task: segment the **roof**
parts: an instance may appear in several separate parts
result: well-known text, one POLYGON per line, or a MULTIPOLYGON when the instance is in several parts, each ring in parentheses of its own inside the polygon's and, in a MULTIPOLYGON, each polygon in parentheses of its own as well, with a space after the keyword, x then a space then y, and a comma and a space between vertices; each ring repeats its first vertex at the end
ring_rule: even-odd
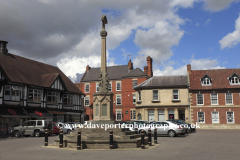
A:
POLYGON ((240 88, 240 84, 238 85, 230 85, 229 79, 228 78, 232 76, 234 73, 238 75, 240 75, 240 69, 215 69, 211 70, 191 70, 190 79, 190 89, 195 90, 199 89, 202 90, 215 89, 234 88, 240 88), (200 79, 207 74, 211 79, 212 84, 209 86, 202 86, 201 81, 200 79))
MULTIPOLYGON (((138 68, 134 69, 129 71, 128 65, 120 65, 118 66, 113 66, 107 67, 107 71, 109 80, 119 80, 123 78, 136 77, 145 76, 149 76, 146 74, 138 68)), ((85 72, 84 76, 82 78, 81 82, 99 81, 100 72, 100 68, 90 68, 89 71, 85 72)))
POLYGON ((65 87, 66 87, 67 91, 77 93, 83 94, 69 78, 57 67, 46 64, 32 60, 19 56, 8 53, 10 54, 8 56, 1 54, 0 55, 0 65, 2 70, 3 70, 7 77, 9 81, 19 83, 38 86, 43 87, 50 87, 51 85, 55 80, 58 76, 61 77, 65 87))
POLYGON ((152 89, 156 88, 160 88, 177 87, 188 87, 187 76, 183 76, 184 75, 180 76, 155 76, 143 82, 135 87, 134 89, 138 89, 147 88, 152 89))

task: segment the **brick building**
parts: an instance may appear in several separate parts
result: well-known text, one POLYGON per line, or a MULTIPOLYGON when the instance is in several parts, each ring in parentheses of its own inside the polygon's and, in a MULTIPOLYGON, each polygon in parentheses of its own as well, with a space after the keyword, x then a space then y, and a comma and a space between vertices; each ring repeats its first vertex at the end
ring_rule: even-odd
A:
POLYGON ((187 73, 190 84, 189 93, 190 93, 191 115, 191 123, 197 122, 200 124, 200 128, 240 128, 240 80, 239 82, 240 69, 224 69, 202 70, 191 70, 191 65, 187 65, 187 73))
MULTIPOLYGON (((147 79, 153 76, 152 67, 152 59, 149 55, 147 58, 147 66, 144 66, 144 71, 138 68, 133 69, 133 64, 130 59, 127 65, 111 66, 107 67, 107 71, 109 79, 109 92, 114 93, 113 100, 113 116, 116 121, 127 121, 136 119, 136 112, 135 108, 136 98, 134 87, 143 82, 147 79)), ((93 120, 93 93, 99 92, 99 84, 100 68, 92 68, 87 64, 86 70, 80 82, 76 84, 79 88, 86 96, 84 99, 84 106, 86 115, 85 120, 93 120)))
POLYGON ((145 120, 150 122, 153 121, 164 121, 170 119, 180 119, 189 122, 189 112, 190 108, 188 94, 189 94, 188 89, 188 85, 187 76, 154 76, 142 83, 135 87, 137 98, 136 110, 138 120, 145 120))

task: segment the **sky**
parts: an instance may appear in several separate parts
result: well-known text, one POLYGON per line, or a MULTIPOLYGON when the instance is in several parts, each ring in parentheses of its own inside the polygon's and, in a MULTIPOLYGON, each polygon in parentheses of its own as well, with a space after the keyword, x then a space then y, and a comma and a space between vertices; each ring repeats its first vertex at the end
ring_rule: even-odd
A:
POLYGON ((240 68, 239 58, 240 42, 240 0, 120 0, 31 0, 1 0, 0 11, 0 39, 8 42, 8 49, 10 53, 59 67, 73 82, 79 83, 81 77, 85 71, 88 64, 91 68, 100 67, 101 45, 101 39, 100 35, 101 27, 100 17, 106 14, 108 21, 106 25, 107 37, 107 66, 126 65, 130 58, 133 63, 133 67, 142 69, 147 64, 146 57, 151 56, 153 60, 153 76, 174 75, 186 75, 187 71, 187 64, 191 64, 193 70, 231 68, 240 68))

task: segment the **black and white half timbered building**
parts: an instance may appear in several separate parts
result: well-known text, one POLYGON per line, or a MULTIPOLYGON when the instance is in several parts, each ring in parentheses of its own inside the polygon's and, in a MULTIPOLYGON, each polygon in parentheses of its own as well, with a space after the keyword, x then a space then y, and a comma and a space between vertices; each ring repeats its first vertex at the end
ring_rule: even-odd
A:
POLYGON ((51 120, 54 122, 80 122, 83 117, 81 113, 85 110, 82 106, 82 99, 84 95, 76 86, 59 68, 12 54, 8 53, 7 46, 8 41, 0 41, 0 117, 0 125, 3 126, 23 123, 26 119, 46 119, 51 120))

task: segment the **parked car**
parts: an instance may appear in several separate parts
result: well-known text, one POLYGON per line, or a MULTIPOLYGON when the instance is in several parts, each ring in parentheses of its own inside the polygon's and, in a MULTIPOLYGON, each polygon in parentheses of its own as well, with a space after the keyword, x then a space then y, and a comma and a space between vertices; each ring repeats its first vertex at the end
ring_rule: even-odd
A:
POLYGON ((62 129, 64 134, 70 134, 70 133, 72 130, 72 125, 66 123, 58 122, 56 125, 61 129, 62 129))
POLYGON ((57 124, 56 122, 52 122, 53 126, 52 134, 54 134, 58 135, 60 130, 60 128, 57 124))
POLYGON ((185 134, 185 129, 181 127, 181 126, 171 122, 167 121, 159 122, 161 121, 158 121, 154 122, 145 127, 139 128, 139 132, 143 129, 145 132, 145 134, 148 134, 148 130, 150 127, 151 131, 151 134, 154 134, 154 129, 157 128, 157 134, 160 135, 169 135, 171 137, 178 136, 180 134, 185 134))
POLYGON ((141 120, 138 120, 134 121, 128 121, 124 123, 125 128, 129 128, 130 131, 135 131, 135 128, 137 127, 137 128, 145 126, 143 125, 147 125, 150 123, 147 121, 141 120), (137 126, 133 126, 136 125, 137 125, 137 126))
POLYGON ((182 120, 177 119, 174 119, 170 120, 166 120, 174 123, 180 124, 185 127, 186 131, 186 133, 196 131, 196 127, 193 125, 189 124, 182 120))
POLYGON ((77 127, 78 129, 80 127, 79 123, 73 122, 66 122, 66 124, 68 124, 73 127, 71 128, 74 128, 75 131, 77 127))
POLYGON ((41 135, 45 134, 45 129, 48 129, 49 133, 47 134, 51 135, 52 134, 53 126, 52 128, 52 123, 51 121, 41 120, 27 120, 29 121, 25 121, 22 125, 23 126, 18 126, 13 128, 14 133, 13 131, 15 137, 18 137, 24 135, 32 135, 36 137, 40 137, 41 135))

